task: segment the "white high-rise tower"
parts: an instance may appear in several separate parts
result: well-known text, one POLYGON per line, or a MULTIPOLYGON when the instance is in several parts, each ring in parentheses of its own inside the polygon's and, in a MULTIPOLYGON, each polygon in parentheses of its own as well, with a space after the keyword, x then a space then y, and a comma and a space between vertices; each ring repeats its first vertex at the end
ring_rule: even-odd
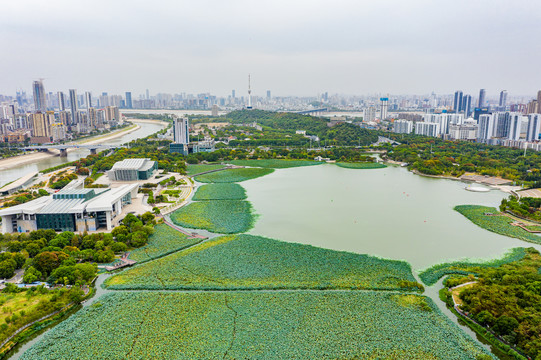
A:
POLYGON ((182 144, 187 145, 189 142, 189 120, 186 116, 182 118, 175 118, 173 124, 173 128, 174 144, 182 144))
POLYGON ((249 76, 248 81, 249 79, 248 86, 248 102, 247 109, 252 109, 251 89, 251 78, 249 73, 249 76))

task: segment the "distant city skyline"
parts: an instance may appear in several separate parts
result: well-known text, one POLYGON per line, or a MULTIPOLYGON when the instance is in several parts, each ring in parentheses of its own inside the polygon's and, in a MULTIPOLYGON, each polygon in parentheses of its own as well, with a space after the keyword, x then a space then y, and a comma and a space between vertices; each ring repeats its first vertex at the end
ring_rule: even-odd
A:
POLYGON ((541 33, 541 12, 537 3, 533 0, 428 2, 423 0, 355 1, 338 0, 330 4, 324 1, 277 1, 255 3, 246 0, 216 1, 157 1, 150 4, 141 1, 87 2, 65 0, 29 1, 7 2, 0 14, 0 28, 4 49, 9 49, 9 55, 2 59, 3 72, 0 93, 12 94, 18 89, 29 91, 33 80, 44 78, 48 89, 62 91, 75 88, 96 93, 105 90, 113 94, 144 94, 147 88, 151 93, 212 93, 225 97, 235 88, 238 96, 247 96, 246 76, 251 73, 253 94, 263 97, 270 88, 275 96, 309 96, 324 92, 355 95, 370 94, 450 94, 460 88, 466 94, 478 94, 480 88, 487 89, 488 98, 506 88, 510 96, 535 94, 541 85, 541 73, 537 71, 540 48, 537 42, 531 42, 531 35, 541 33))

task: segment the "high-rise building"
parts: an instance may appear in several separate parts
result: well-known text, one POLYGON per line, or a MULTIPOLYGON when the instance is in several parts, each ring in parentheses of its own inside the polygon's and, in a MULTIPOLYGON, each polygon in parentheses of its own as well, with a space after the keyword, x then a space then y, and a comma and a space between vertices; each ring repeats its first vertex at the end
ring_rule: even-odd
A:
POLYGON ((494 130, 494 116, 491 114, 479 114, 479 120, 477 136, 477 140, 480 142, 485 142, 492 138, 494 130))
POLYGON ((89 109, 88 107, 87 119, 88 127, 91 129, 95 129, 97 126, 97 113, 95 108, 91 107, 89 109))
POLYGON ((266 94, 267 100, 269 100, 271 99, 271 90, 267 90, 267 96, 266 94))
POLYGON ((87 109, 91 108, 92 106, 92 97, 91 92, 87 92, 89 91, 85 92, 85 98, 84 96, 85 101, 85 105, 87 109))
POLYGON ((33 82, 34 109, 36 111, 40 111, 44 113, 47 109, 45 92, 42 80, 38 80, 33 82))
POLYGON ((464 95, 462 99, 462 101, 461 110, 464 111, 464 115, 466 118, 470 116, 472 107, 471 108, 471 103, 472 99, 471 95, 464 95))
POLYGON ((251 90, 251 78, 249 74, 248 81, 248 102, 247 109, 252 109, 252 105, 251 90))
POLYGON ((541 114, 529 114, 528 117, 528 126, 527 130, 526 139, 528 141, 538 141, 541 128, 541 114))
POLYGON ((369 106, 363 110, 363 122, 371 122, 375 121, 376 117, 376 107, 374 106, 369 106))
POLYGON ((51 132, 50 136, 52 137, 53 142, 55 142, 63 140, 66 138, 66 128, 63 124, 59 123, 54 123, 50 125, 51 132))
POLYGON ((120 120, 120 113, 118 107, 114 106, 107 106, 105 109, 105 118, 107 122, 119 122, 120 120))
POLYGON ((506 90, 502 90, 500 93, 499 103, 499 107, 502 108, 503 111, 507 105, 507 97, 508 93, 506 90))
POLYGON ((150 99, 149 90, 150 89, 146 89, 146 100, 149 100, 150 99))
POLYGON ((49 118, 46 113, 38 112, 31 115, 32 133, 34 137, 50 137, 50 127, 48 121, 49 118))
POLYGON ((187 145, 189 142, 189 121, 187 117, 182 118, 175 118, 173 122, 173 128, 174 144, 182 144, 187 145))
POLYGON ((413 121, 403 120, 395 120, 393 123, 393 132, 396 133, 403 133, 408 134, 412 132, 413 130, 413 121))
POLYGON ((493 112, 494 124, 494 129, 493 136, 497 138, 506 138, 509 136, 510 122, 510 118, 509 113, 505 112, 495 112, 494 114, 493 112))
POLYGON ((479 95, 478 108, 483 108, 485 104, 486 92, 486 90, 484 89, 480 89, 479 95))
POLYGON ((214 104, 213 106, 212 104, 211 112, 211 116, 216 117, 217 117, 219 112, 219 108, 218 105, 214 104))
POLYGON ((475 108, 474 110, 474 114, 473 118, 476 120, 479 120, 479 116, 483 114, 488 114, 490 113, 488 108, 486 107, 484 108, 475 108))
POLYGON ((381 105, 380 116, 380 120, 384 120, 387 119, 388 115, 388 105, 389 101, 388 97, 382 97, 381 99, 380 97, 381 105))
POLYGON ((125 95, 126 100, 125 103, 127 109, 132 109, 133 107, 132 100, 132 96, 131 92, 126 92, 125 95))
POLYGON ((62 110, 60 111, 59 111, 58 115, 60 123, 61 123, 66 126, 71 123, 69 114, 70 115, 67 111, 63 110, 62 110))
POLYGON ((457 90, 455 93, 454 97, 453 108, 455 112, 456 113, 460 112, 462 104, 463 93, 461 90, 457 90))
POLYGON ((105 92, 103 92, 101 96, 100 94, 99 101, 99 106, 103 108, 110 106, 110 103, 108 94, 105 92))
POLYGON ((440 133, 439 125, 440 124, 436 123, 417 122, 415 125, 415 134, 420 135, 435 137, 437 137, 440 133))
POLYGON ((539 111, 539 104, 538 100, 532 100, 527 104, 526 113, 528 114, 541 113, 541 111, 539 111))
POLYGON ((78 110, 78 106, 77 93, 76 89, 71 89, 69 90, 70 100, 71 118, 72 124, 76 124, 79 123, 78 110))
POLYGON ((507 138, 510 140, 519 140, 520 138, 522 124, 523 116, 521 113, 509 113, 509 129, 507 138))
POLYGON ((236 93, 235 95, 235 90, 233 89, 231 93, 232 98, 235 99, 236 93))
POLYGON ((58 103, 59 111, 64 111, 66 110, 65 103, 66 105, 65 97, 64 93, 60 91, 59 90, 57 94, 58 98, 58 103))

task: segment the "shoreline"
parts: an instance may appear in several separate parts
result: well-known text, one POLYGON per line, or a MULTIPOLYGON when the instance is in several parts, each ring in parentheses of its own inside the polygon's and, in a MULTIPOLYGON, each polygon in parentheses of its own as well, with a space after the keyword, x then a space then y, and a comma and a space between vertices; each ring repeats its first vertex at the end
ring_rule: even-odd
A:
MULTIPOLYGON (((0 171, 4 170, 8 170, 14 167, 34 162, 56 156, 59 156, 60 152, 57 150, 50 150, 46 152, 36 152, 24 155, 20 155, 3 159, 0 159, 0 171)), ((135 127, 130 127, 121 129, 112 133, 101 135, 75 142, 75 144, 79 144, 92 145, 117 138, 123 136, 140 129, 139 125, 135 124, 135 127)), ((135 123, 132 118, 127 121, 135 123)), ((66 151, 70 152, 75 149, 69 149, 66 151)))
POLYGON ((419 176, 438 179, 443 179, 457 181, 465 183, 475 184, 479 184, 487 187, 494 190, 498 190, 510 194, 517 196, 515 188, 521 188, 517 186, 505 185, 492 185, 474 181, 468 180, 463 179, 455 177, 442 175, 433 175, 425 174, 421 173, 416 170, 411 170, 412 173, 419 176))

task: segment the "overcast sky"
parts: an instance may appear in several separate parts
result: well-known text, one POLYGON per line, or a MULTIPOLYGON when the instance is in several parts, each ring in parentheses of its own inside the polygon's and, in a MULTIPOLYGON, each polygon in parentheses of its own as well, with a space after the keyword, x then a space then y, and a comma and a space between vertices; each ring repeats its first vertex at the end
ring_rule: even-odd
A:
POLYGON ((1 67, 0 94, 14 94, 17 89, 30 90, 33 79, 44 78, 46 92, 71 89, 116 94, 132 91, 136 95, 148 88, 151 93, 209 93, 226 96, 235 88, 239 96, 246 92, 248 73, 252 74, 253 93, 263 95, 268 88, 276 95, 315 95, 323 92, 360 95, 379 93, 404 94, 451 93, 458 89, 477 95, 480 88, 486 88, 489 96, 494 96, 502 89, 507 89, 510 95, 534 95, 541 86, 541 5, 538 0, 329 0, 325 1, 265 0, 195 0, 185 1, 91 0, 4 0, 0 11, 1 67))

